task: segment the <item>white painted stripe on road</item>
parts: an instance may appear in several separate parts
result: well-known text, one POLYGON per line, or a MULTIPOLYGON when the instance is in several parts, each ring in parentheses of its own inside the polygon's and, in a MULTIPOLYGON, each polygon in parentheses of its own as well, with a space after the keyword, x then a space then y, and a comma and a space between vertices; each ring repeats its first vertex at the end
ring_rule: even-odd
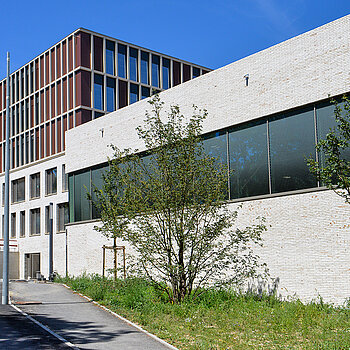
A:
POLYGON ((79 348, 61 336, 54 332, 50 329, 38 321, 16 306, 11 303, 10 302, 10 306, 14 307, 13 308, 24 316, 31 321, 42 328, 49 333, 58 339, 66 345, 71 348, 77 350, 79 350, 79 348))
MULTIPOLYGON (((155 335, 145 330, 141 327, 132 322, 102 305, 87 296, 75 291, 75 293, 98 306, 99 307, 110 313, 116 317, 142 332, 148 336, 159 342, 165 346, 172 350, 179 350, 179 349, 172 345, 161 339, 155 335)), ((68 285, 64 284, 62 284, 65 288, 73 290, 68 285)))

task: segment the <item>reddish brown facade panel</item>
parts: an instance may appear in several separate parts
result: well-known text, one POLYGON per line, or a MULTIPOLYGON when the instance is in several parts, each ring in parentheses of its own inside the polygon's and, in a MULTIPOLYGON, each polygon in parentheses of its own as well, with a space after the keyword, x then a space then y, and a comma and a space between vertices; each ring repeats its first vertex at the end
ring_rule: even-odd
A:
POLYGON ((69 73, 72 69, 73 71, 73 42, 72 37, 69 37, 68 40, 68 65, 69 73))
POLYGON ((65 149, 65 133, 67 130, 67 117, 65 114, 63 117, 63 149, 65 149))
POLYGON ((30 127, 34 126, 34 100, 33 95, 30 99, 30 127))
POLYGON ((48 123, 47 122, 45 126, 46 136, 46 156, 48 156, 52 153, 50 153, 51 149, 50 144, 51 146, 50 139, 50 124, 48 123))
POLYGON ((55 84, 51 85, 51 116, 52 118, 56 116, 55 111, 55 85, 53 85, 55 84))
POLYGON ((44 85, 44 76, 45 72, 44 67, 44 56, 41 56, 40 59, 40 87, 41 89, 44 85))
POLYGON ((67 72, 67 46, 66 41, 63 41, 62 44, 62 75, 66 74, 67 72))
POLYGON ((38 90, 39 88, 39 63, 38 58, 35 62, 35 88, 33 89, 38 90))
POLYGON ((181 82, 181 63, 176 61, 173 61, 173 78, 174 86, 179 85, 181 82))
POLYGON ((75 106, 80 106, 81 104, 81 86, 82 72, 80 71, 76 73, 75 78, 76 89, 75 90, 75 106))
POLYGON ((60 115, 61 113, 61 82, 60 80, 57 84, 57 114, 60 115))
POLYGON ((40 105, 41 103, 40 110, 40 118, 41 122, 44 122, 44 113, 45 115, 44 110, 44 91, 41 91, 40 94, 40 105))
POLYGON ((189 80, 190 80, 191 76, 190 70, 190 66, 186 64, 183 64, 183 82, 185 82, 189 80))
POLYGON ((67 80, 65 77, 63 80, 63 112, 66 112, 67 110, 67 80))
POLYGON ((55 154, 56 152, 56 132, 55 128, 56 126, 56 122, 54 121, 52 122, 51 123, 51 154, 55 154))
POLYGON ((4 109, 3 108, 3 101, 2 103, 3 99, 3 92, 2 83, 0 83, 0 110, 4 109))
POLYGON ((81 59, 82 55, 81 48, 82 43, 81 42, 81 32, 79 32, 74 36, 75 54, 75 67, 77 67, 81 66, 81 59))
POLYGON ((62 46, 58 45, 56 47, 56 62, 57 78, 60 78, 61 76, 61 47, 62 46))
POLYGON ((90 34, 86 33, 81 33, 81 65, 84 67, 91 68, 91 38, 90 34))
POLYGON ((3 120, 2 113, 0 113, 0 141, 4 140, 3 139, 3 135, 2 130, 3 120))
POLYGON ((35 131, 35 143, 36 147, 35 152, 35 160, 38 160, 39 158, 39 128, 36 128, 35 131))
POLYGON ((69 129, 72 129, 74 127, 73 114, 74 113, 69 113, 69 129))
POLYGON ((51 52, 51 82, 55 80, 56 76, 55 72, 56 68, 54 67, 56 67, 55 56, 55 49, 52 49, 51 52))
POLYGON ((76 75, 76 106, 80 106, 81 105, 89 107, 91 106, 91 76, 90 72, 84 71, 78 71, 76 75))
POLYGON ((2 162, 3 158, 3 154, 2 145, 0 145, 0 174, 3 170, 3 166, 2 168, 3 160, 2 162))
POLYGON ((47 85, 50 81, 50 76, 49 78, 50 72, 50 68, 49 57, 49 53, 46 53, 45 56, 45 85, 47 85))
POLYGON ((46 108, 45 111, 45 120, 49 120, 50 118, 50 107, 49 92, 49 88, 46 88, 45 91, 46 108))
POLYGON ((62 140, 61 142, 62 136, 62 127, 61 118, 58 118, 57 121, 57 151, 58 153, 62 151, 62 140))
POLYGON ((40 138, 41 138, 40 142, 41 150, 40 154, 40 158, 44 158, 45 154, 44 156, 44 147, 45 149, 44 144, 45 146, 44 139, 45 141, 44 134, 44 126, 41 126, 40 129, 40 138))
POLYGON ((120 80, 118 82, 118 87, 119 95, 118 93, 119 103, 119 108, 123 108, 124 107, 128 104, 127 87, 127 82, 120 80))
POLYGON ((68 79, 69 81, 69 95, 68 93, 69 101, 69 107, 67 108, 72 109, 73 107, 73 75, 71 74, 68 79))
POLYGON ((93 41, 94 43, 94 69, 102 72, 103 70, 103 39, 99 37, 95 36, 93 41))
POLYGON ((83 124, 92 120, 92 112, 89 110, 81 109, 76 112, 76 126, 83 124))

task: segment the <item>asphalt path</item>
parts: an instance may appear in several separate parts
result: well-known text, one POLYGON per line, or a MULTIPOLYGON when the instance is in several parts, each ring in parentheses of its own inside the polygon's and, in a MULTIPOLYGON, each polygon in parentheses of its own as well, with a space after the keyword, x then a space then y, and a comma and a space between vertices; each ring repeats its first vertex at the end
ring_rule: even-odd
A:
POLYGON ((61 285, 50 283, 22 282, 10 282, 11 298, 19 308, 72 344, 81 349, 90 349, 155 350, 162 350, 169 349, 169 347, 153 338, 75 293, 61 285))
MULTIPOLYGON (((9 305, 0 305, 0 349, 26 349, 30 350, 43 349, 71 349, 55 337, 37 325, 21 314, 9 305)), ((0 282, 0 298, 1 296, 2 285, 0 282)))

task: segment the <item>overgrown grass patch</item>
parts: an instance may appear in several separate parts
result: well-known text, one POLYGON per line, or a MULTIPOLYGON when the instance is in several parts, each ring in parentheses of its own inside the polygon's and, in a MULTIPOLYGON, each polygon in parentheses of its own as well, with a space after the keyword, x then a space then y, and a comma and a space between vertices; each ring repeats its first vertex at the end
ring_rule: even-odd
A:
POLYGON ((350 349, 350 309, 345 307, 335 307, 320 302, 311 303, 306 305, 297 300, 289 301, 281 301, 274 297, 265 296, 261 298, 253 295, 239 294, 226 290, 206 290, 195 300, 190 299, 181 304, 172 304, 168 302, 166 294, 157 290, 145 280, 133 278, 115 281, 96 275, 73 278, 56 279, 60 282, 64 282, 73 289, 88 296, 167 341, 180 349, 350 349))

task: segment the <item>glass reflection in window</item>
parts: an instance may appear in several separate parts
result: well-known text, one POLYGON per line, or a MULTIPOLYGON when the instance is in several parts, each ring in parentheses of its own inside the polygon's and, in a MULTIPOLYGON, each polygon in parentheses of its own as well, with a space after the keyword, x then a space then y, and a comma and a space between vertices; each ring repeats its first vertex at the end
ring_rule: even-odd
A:
POLYGON ((138 73, 137 75, 138 67, 138 50, 133 48, 130 48, 129 51, 129 64, 130 80, 137 81, 138 79, 138 73))
POLYGON ((170 86, 170 60, 163 58, 162 61, 162 71, 163 89, 168 89, 170 86))
POLYGON ((231 172, 230 177, 230 199, 241 198, 259 195, 268 194, 269 190, 268 161, 267 130, 266 121, 262 121, 258 123, 250 123, 243 126, 234 128, 229 131, 229 150, 230 168, 231 172))
POLYGON ((124 45, 118 44, 118 76, 124 78, 126 78, 126 46, 124 45))
POLYGON ((145 52, 141 51, 141 82, 144 84, 149 84, 149 71, 148 73, 149 67, 149 54, 145 52))
POLYGON ((272 193, 282 192, 301 189, 316 187, 317 183, 315 178, 310 172, 306 162, 306 158, 315 157, 315 137, 314 112, 312 108, 302 111, 297 114, 280 116, 271 118, 269 122, 271 172, 272 193))
POLYGON ((160 57, 155 55, 152 55, 152 86, 159 87, 160 83, 159 84, 159 79, 160 73, 159 75, 160 69, 160 57))
POLYGON ((115 46, 114 42, 107 40, 106 41, 106 73, 113 75, 115 74, 115 69, 114 65, 115 59, 115 46))
POLYGON ((103 104, 103 76, 96 74, 94 76, 94 108, 102 110, 104 109, 103 104))
POLYGON ((106 96, 107 102, 106 100, 107 106, 107 111, 110 112, 115 111, 115 79, 107 77, 106 96))
POLYGON ((138 85, 132 84, 130 84, 130 104, 131 104, 138 101, 139 100, 138 85))

